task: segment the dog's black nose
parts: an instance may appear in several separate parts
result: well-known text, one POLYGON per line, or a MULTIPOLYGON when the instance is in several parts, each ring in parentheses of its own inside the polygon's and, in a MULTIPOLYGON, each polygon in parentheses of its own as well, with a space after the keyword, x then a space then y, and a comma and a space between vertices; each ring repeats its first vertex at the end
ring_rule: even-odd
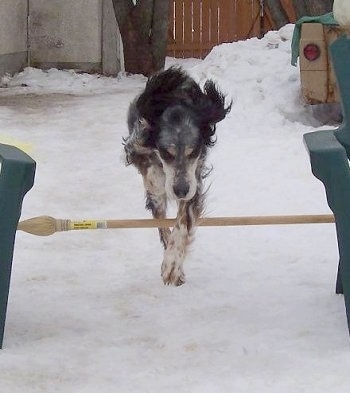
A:
POLYGON ((185 183, 177 183, 179 184, 175 184, 173 188, 175 195, 179 198, 185 198, 187 195, 189 191, 189 184, 185 183))

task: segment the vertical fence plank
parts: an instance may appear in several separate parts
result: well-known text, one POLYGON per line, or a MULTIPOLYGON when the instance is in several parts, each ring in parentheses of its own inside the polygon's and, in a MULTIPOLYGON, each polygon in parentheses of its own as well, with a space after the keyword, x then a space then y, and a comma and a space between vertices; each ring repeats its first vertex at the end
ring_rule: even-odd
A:
POLYGON ((219 3, 219 43, 228 42, 233 42, 235 35, 235 26, 236 22, 235 18, 236 14, 235 9, 235 1, 220 0, 219 3))
POLYGON ((202 2, 200 1, 192 1, 193 19, 193 41, 192 39, 193 45, 193 57, 197 58, 201 58, 202 56, 202 51, 201 30, 201 16, 202 2))
POLYGON ((260 31, 260 22, 259 18, 260 10, 260 4, 259 0, 236 0, 237 24, 237 40, 247 39, 251 37, 258 36, 260 31))
POLYGON ((193 0, 184 0, 184 9, 183 7, 184 13, 184 58, 188 58, 193 57, 193 45, 192 22, 193 18, 192 7, 193 0))
POLYGON ((218 0, 210 0, 210 43, 214 46, 218 44, 219 42, 219 17, 218 19, 219 4, 218 0))
POLYGON ((254 37, 259 37, 261 33, 260 24, 260 4, 259 0, 253 0, 251 6, 251 27, 249 33, 249 38, 254 37))
POLYGON ((247 7, 251 2, 251 0, 236 0, 236 12, 238 16, 237 23, 237 35, 236 39, 238 40, 247 38, 246 37, 246 35, 249 29, 250 21, 251 17, 249 13, 249 7, 247 7))
POLYGON ((170 1, 169 11, 168 40, 167 52, 167 56, 174 57, 176 57, 175 50, 175 3, 174 1, 170 1))
POLYGON ((210 42, 210 0, 202 0, 202 52, 202 56, 204 57, 208 54, 211 47, 210 42))
POLYGON ((184 57, 183 46, 183 37, 184 33, 183 18, 183 1, 181 0, 176 0, 175 3, 175 41, 178 47, 178 49, 176 49, 176 57, 184 57))
POLYGON ((231 16, 229 13, 229 7, 230 3, 224 0, 220 0, 219 5, 219 41, 222 42, 228 42, 230 38, 230 22, 231 16))

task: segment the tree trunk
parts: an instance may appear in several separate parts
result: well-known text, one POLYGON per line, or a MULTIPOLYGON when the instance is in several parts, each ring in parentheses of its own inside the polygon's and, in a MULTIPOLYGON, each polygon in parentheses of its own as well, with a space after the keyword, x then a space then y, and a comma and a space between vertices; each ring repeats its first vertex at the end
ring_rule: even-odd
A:
POLYGON ((280 1, 281 0, 265 0, 265 2, 270 12, 272 18, 277 28, 278 29, 290 22, 287 14, 280 1))
POLYGON ((318 16, 332 11, 333 5, 333 0, 306 0, 306 4, 308 5, 308 8, 310 15, 318 16))
POLYGON ((148 23, 149 19, 147 13, 140 7, 134 6, 128 14, 123 24, 119 26, 123 44, 125 71, 134 74, 140 73, 148 76, 154 71, 153 68, 152 54, 149 34, 147 33, 150 29, 150 25, 148 23))
POLYGON ((168 20, 170 1, 166 0, 140 0, 134 5, 132 0, 112 0, 123 43, 125 71, 130 73, 137 74, 139 73, 148 76, 164 67, 166 51, 167 41, 168 20))
POLYGON ((304 1, 298 0, 293 0, 293 6, 295 10, 297 20, 304 16, 309 15, 308 9, 306 4, 304 1))
POLYGON ((165 60, 168 41, 169 16, 170 4, 170 0, 154 0, 153 25, 151 39, 152 51, 154 66, 156 70, 160 70, 164 68, 165 64, 165 60))
POLYGON ((293 5, 296 12, 297 20, 303 16, 316 16, 324 14, 332 11, 333 5, 333 0, 293 0, 293 5))

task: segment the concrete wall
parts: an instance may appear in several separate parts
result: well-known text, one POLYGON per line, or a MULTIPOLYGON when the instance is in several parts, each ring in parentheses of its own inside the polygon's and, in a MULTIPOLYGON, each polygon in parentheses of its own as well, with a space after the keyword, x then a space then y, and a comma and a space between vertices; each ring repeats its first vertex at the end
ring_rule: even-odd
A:
POLYGON ((29 47, 30 62, 33 66, 37 66, 47 68, 58 65, 68 68, 99 69, 101 62, 101 42, 102 38, 101 33, 102 13, 101 0, 30 0, 29 47))
POLYGON ((112 0, 0 0, 0 75, 17 71, 26 65, 46 69, 54 67, 59 69, 66 68, 90 72, 100 72, 110 75, 116 74, 121 69, 121 42, 113 10, 112 0), (27 30, 27 5, 28 3, 29 22, 27 30))
POLYGON ((27 0, 1 0, 0 3, 0 76, 6 73, 13 73, 18 71, 24 67, 27 63, 27 0))
POLYGON ((42 68, 49 68, 53 67, 77 69, 90 72, 105 72, 109 74, 117 73, 120 68, 117 59, 118 55, 117 40, 117 29, 111 0, 29 0, 30 5, 29 40, 29 57, 31 65, 42 68), (108 70, 104 70, 103 64, 108 62, 108 70), (105 34, 106 30, 110 34, 105 34))

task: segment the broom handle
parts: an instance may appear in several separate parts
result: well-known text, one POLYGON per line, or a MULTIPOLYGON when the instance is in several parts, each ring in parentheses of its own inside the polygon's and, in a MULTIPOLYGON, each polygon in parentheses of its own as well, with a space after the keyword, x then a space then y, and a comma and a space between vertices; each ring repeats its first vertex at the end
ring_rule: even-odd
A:
MULTIPOLYGON (((176 221, 175 219, 130 219, 108 220, 88 220, 76 221, 65 219, 58 219, 48 216, 39 216, 20 222, 17 229, 32 234, 40 236, 46 236, 51 235, 57 232, 74 230, 93 229, 133 228, 145 228, 168 227, 173 227, 176 221)), ((288 215, 286 216, 262 216, 222 217, 200 218, 197 223, 197 226, 236 226, 259 225, 305 224, 334 223, 334 215, 288 215)))

